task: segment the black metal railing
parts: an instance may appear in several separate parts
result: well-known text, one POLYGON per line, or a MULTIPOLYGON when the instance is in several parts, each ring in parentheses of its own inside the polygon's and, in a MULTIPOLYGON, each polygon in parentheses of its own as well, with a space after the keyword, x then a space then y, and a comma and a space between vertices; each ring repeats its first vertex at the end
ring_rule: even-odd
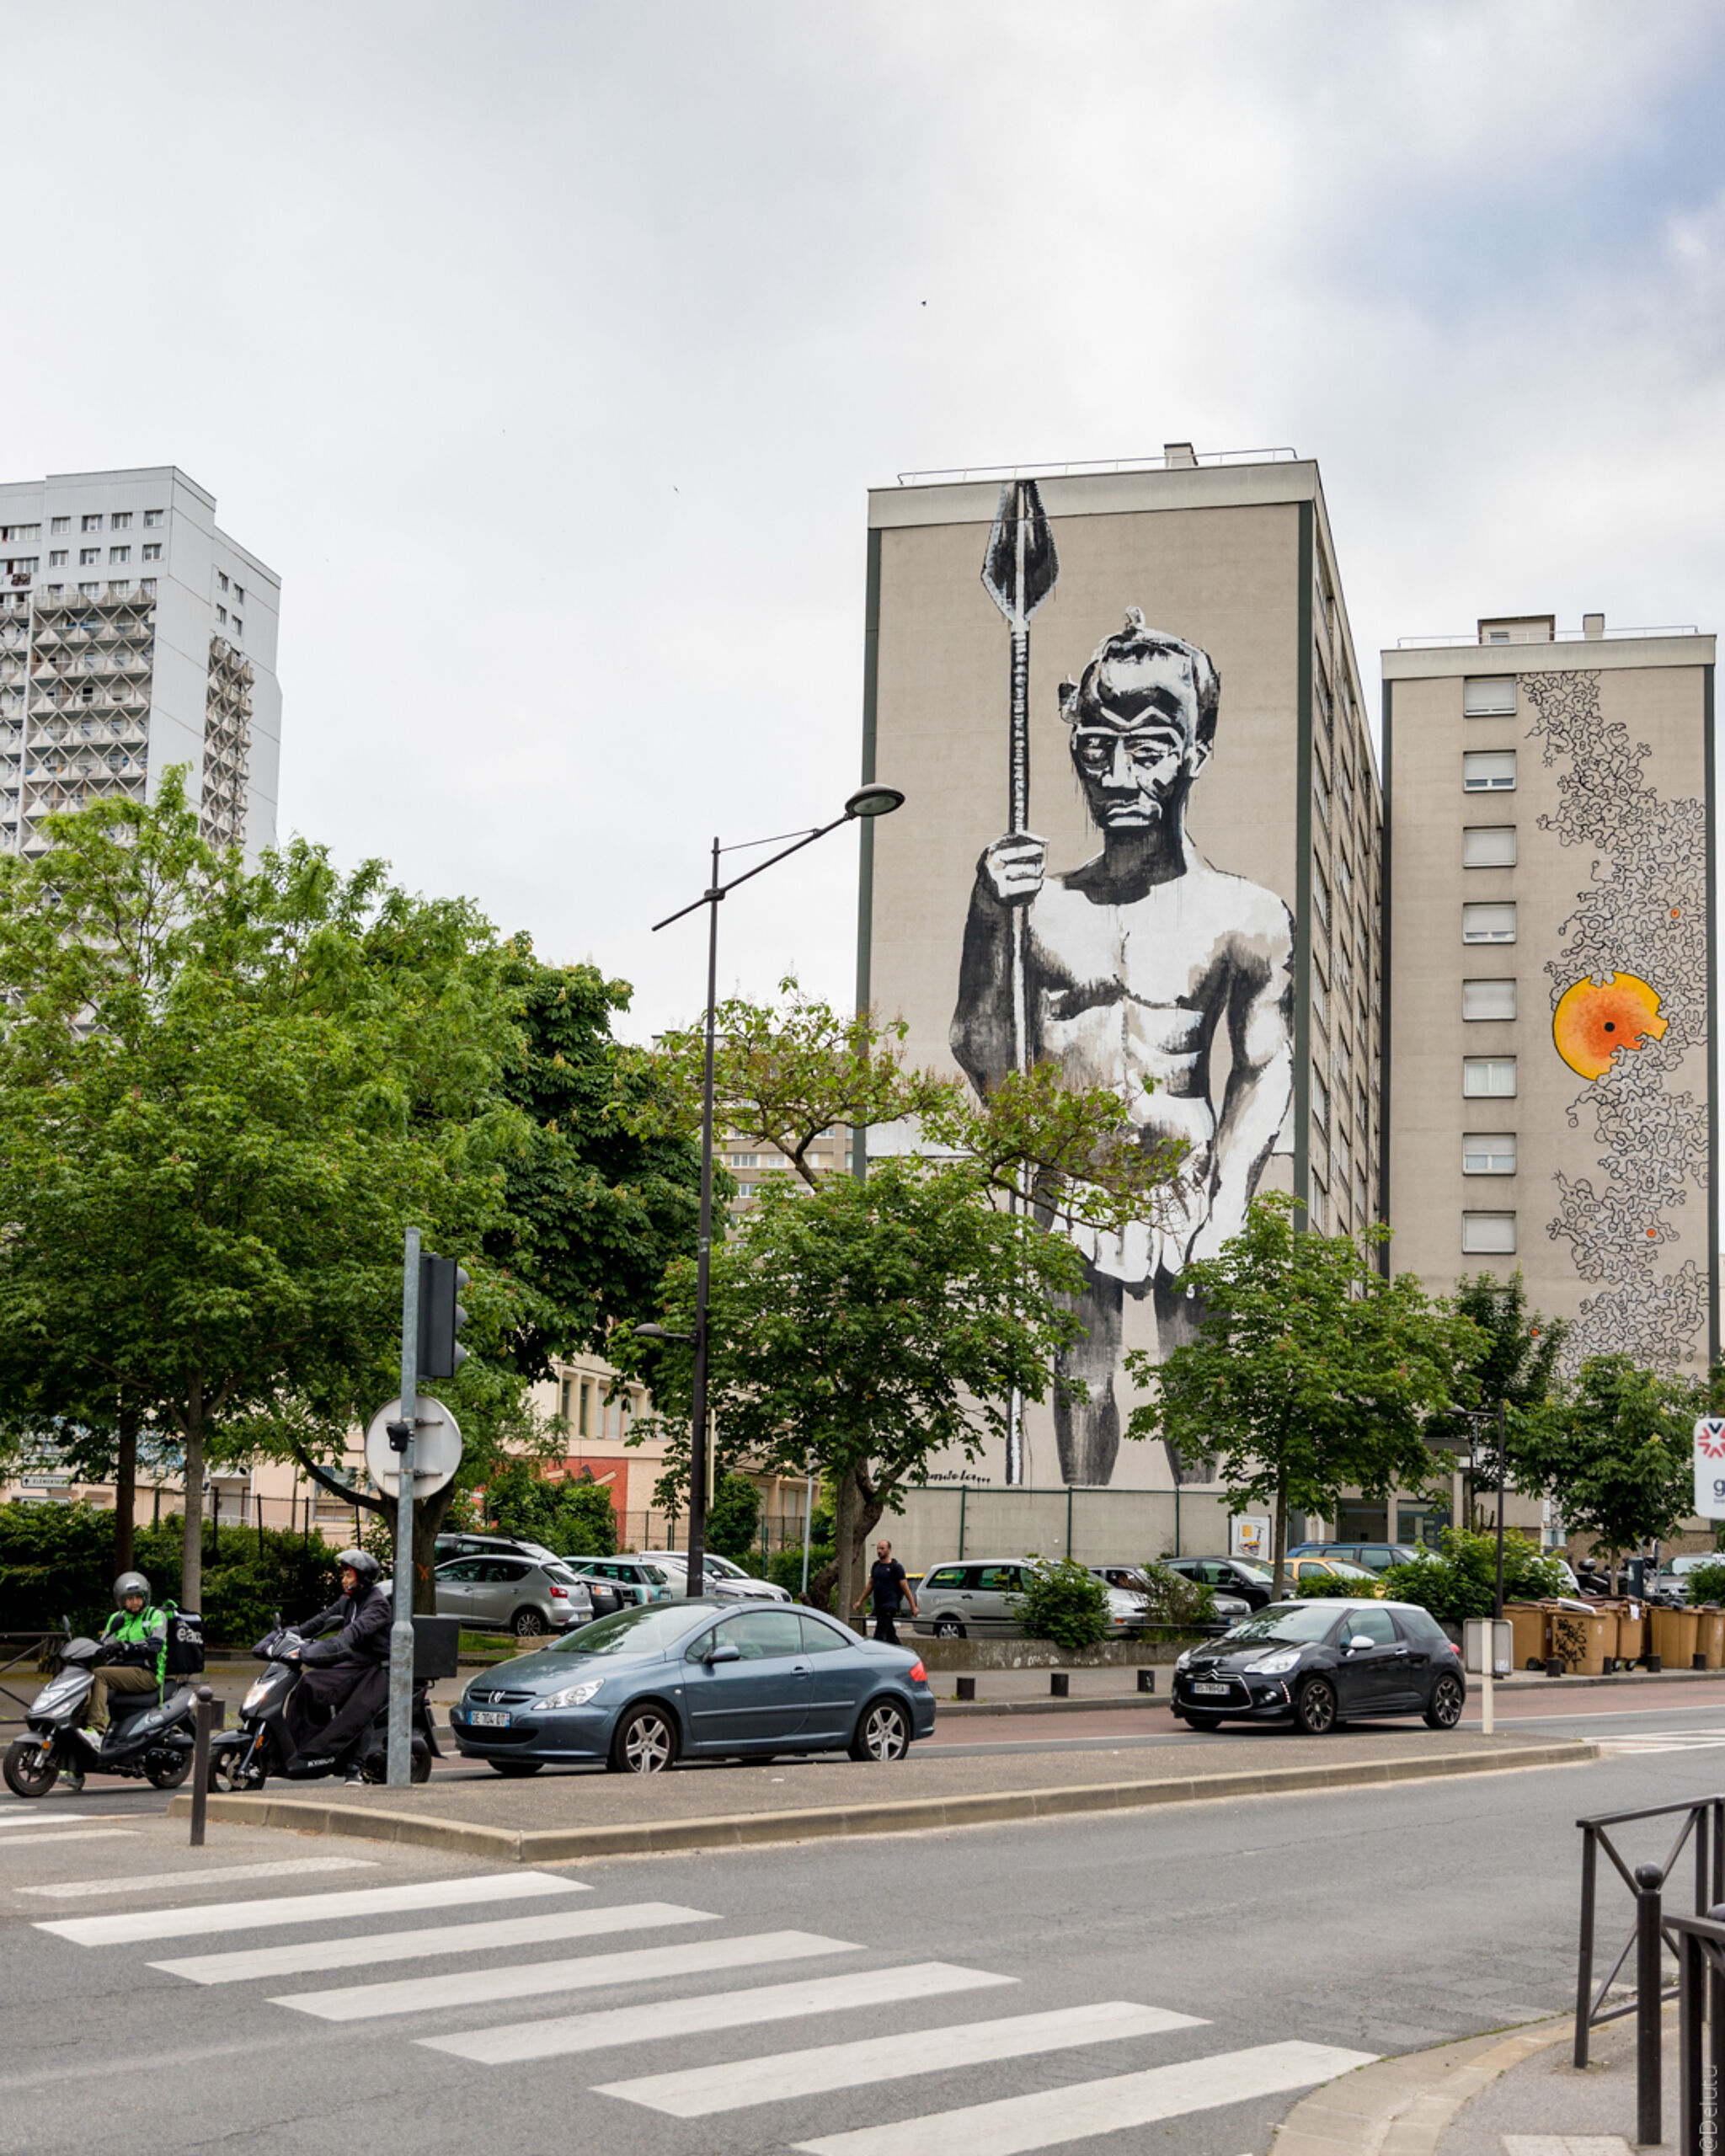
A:
MULTIPOLYGON (((1725 1899, 1725 1795, 1700 1800, 1580 1819, 1576 1823, 1584 1835, 1573 2057, 1577 2068, 1586 2068, 1592 2028, 1635 2013, 1637 2018, 1637 2142, 1655 2145, 1662 2139, 1661 2014, 1665 2000, 1679 1995, 1685 1951, 1679 1935, 1693 1922, 1706 1923, 1725 1899), (1594 1985, 1599 1854, 1603 1850, 1633 1898, 1634 1915, 1627 1936, 1603 1980, 1594 1985), (1642 1821, 1680 1816, 1684 1819, 1663 1865, 1641 1864, 1633 1869, 1613 1839, 1613 1830, 1642 1821), (1693 1843, 1693 1913, 1687 1918, 1664 1910, 1664 1890, 1686 1845, 1693 1843), (1605 2002, 1632 1949, 1635 1953, 1635 1999, 1607 2009, 1605 2002), (1669 1948, 1680 1982, 1667 1983, 1663 1960, 1669 1948)), ((1714 2023, 1716 2048, 1725 2041, 1725 1976, 1714 1972, 1711 1996, 1696 2008, 1714 2023)), ((1716 2156, 1716 2144, 1710 2140, 1707 2156, 1716 2156)), ((1725 1924, 1715 1927, 1725 1943, 1725 1924)))
POLYGON ((1680 2036, 1679 2156, 1719 2156, 1722 2073, 1725 2073, 1725 1923, 1718 1920, 1724 1911, 1716 1911, 1712 1916, 1673 1917, 1667 1921, 1675 1938, 1679 1958, 1680 2036), (1710 2034, 1705 2041, 1703 2031, 1710 2024, 1710 2034))

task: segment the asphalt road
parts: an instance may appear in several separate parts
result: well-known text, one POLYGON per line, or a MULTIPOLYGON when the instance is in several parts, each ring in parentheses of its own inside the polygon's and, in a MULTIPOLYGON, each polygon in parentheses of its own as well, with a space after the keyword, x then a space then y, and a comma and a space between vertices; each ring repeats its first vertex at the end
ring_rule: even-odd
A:
POLYGON ((232 2143, 261 2152, 469 2151, 506 2134, 509 2148, 602 2148, 608 2156, 738 2156, 814 2147, 825 2156, 986 2156, 1048 2146, 1090 2155, 1258 2156, 1303 2084, 1357 2055, 1413 2049, 1566 2007, 1573 1983, 1578 1814, 1706 1795, 1725 1779, 1725 1707, 1595 1706, 1599 1693, 1575 1694, 1573 1716, 1540 1710, 1541 1730, 1573 1726, 1615 1748, 1594 1766, 991 1828, 502 1872, 379 1844, 220 1828, 195 1853, 153 1791, 93 1781, 84 1796, 0 1804, 0 2150, 201 2149, 232 2143), (402 1907, 296 1908, 297 1897, 384 1888, 402 1907))

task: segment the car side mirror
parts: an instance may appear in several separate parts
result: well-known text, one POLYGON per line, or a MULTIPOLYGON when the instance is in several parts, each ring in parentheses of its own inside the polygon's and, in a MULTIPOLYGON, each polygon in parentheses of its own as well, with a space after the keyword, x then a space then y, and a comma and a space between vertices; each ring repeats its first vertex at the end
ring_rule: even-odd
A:
POLYGON ((729 1642, 720 1642, 714 1646, 705 1658, 708 1666, 739 1662, 741 1658, 740 1651, 735 1644, 729 1642))
POLYGON ((1359 1650, 1369 1650, 1376 1643, 1368 1636, 1362 1635, 1357 1635, 1350 1637, 1347 1644, 1349 1652, 1359 1650))

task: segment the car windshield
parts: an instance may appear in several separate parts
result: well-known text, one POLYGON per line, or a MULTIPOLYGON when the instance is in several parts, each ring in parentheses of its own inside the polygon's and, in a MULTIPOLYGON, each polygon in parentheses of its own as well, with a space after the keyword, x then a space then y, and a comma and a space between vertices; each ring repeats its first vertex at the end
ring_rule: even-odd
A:
POLYGON ((629 1609, 584 1626, 546 1651, 584 1655, 654 1654, 668 1651, 694 1627, 697 1620, 685 1603, 649 1604, 629 1609))
POLYGON ((1326 1638, 1338 1620, 1335 1605, 1311 1600, 1270 1605, 1231 1628, 1217 1644, 1226 1650, 1273 1642, 1290 1645, 1311 1643, 1326 1638))
POLYGON ((1370 1578, 1375 1577, 1369 1569, 1339 1557, 1331 1557, 1326 1561, 1334 1575, 1343 1577, 1370 1578))
POLYGON ((1273 1576, 1268 1568, 1252 1561, 1236 1557, 1230 1561, 1234 1569, 1249 1581, 1256 1584, 1269 1584, 1273 1576))

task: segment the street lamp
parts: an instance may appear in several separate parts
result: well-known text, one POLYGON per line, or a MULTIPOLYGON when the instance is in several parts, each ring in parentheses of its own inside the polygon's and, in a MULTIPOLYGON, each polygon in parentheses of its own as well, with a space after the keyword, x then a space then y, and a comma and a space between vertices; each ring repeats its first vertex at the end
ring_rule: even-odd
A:
POLYGON ((902 806, 905 795, 895 787, 871 782, 849 795, 840 816, 800 835, 770 858, 722 884, 718 878, 721 854, 772 842, 770 839, 723 848, 717 835, 713 841, 711 882, 700 898, 653 926, 655 933, 705 905, 709 910, 709 925, 696 1310, 693 1334, 676 1334, 652 1325, 636 1328, 638 1336, 681 1341, 693 1347, 689 1541, 687 1557, 688 1596, 699 1597, 703 1588, 708 1428, 708 1310, 711 1247, 715 1027, 718 905, 734 889, 846 823, 889 814, 902 806))

